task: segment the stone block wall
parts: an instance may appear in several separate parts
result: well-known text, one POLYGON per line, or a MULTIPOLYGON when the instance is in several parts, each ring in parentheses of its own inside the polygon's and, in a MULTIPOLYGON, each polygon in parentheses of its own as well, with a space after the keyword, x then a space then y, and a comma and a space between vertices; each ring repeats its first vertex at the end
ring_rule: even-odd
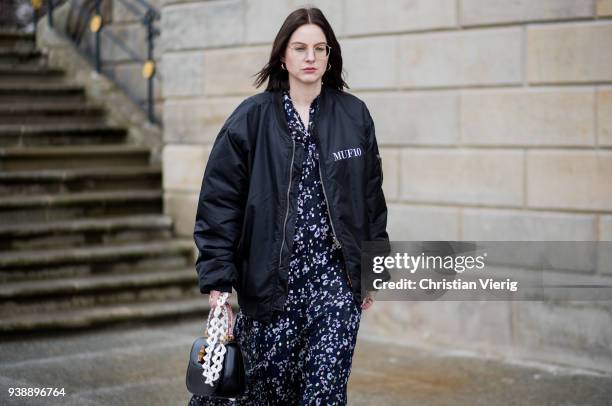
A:
MULTIPOLYGON (((263 90, 252 87, 253 75, 266 63, 274 36, 287 14, 304 3, 322 8, 341 43, 349 91, 364 99, 372 112, 383 159, 384 189, 389 208, 389 230, 392 240, 612 240, 612 0, 323 0, 318 1, 244 0, 161 0, 163 56, 164 140, 163 164, 166 211, 177 220, 177 229, 182 235, 191 236, 200 182, 213 139, 229 114, 245 97, 263 90)), ((379 302, 363 316, 362 335, 414 345, 459 348, 483 355, 551 362, 612 371, 612 310, 609 303, 487 302, 438 302, 379 302)))
MULTIPOLYGON (((104 30, 108 33, 124 42, 129 51, 118 45, 106 35, 102 36, 101 55, 104 62, 103 70, 125 89, 129 96, 146 111, 147 107, 147 81, 142 75, 143 62, 134 59, 136 58, 145 60, 147 56, 147 29, 140 21, 147 9, 137 1, 108 0, 110 6, 104 30), (129 3, 132 7, 125 7, 129 3)), ((163 119, 163 111, 162 88, 163 84, 160 63, 162 51, 162 44, 159 37, 155 37, 154 41, 153 58, 157 65, 157 69, 153 89, 155 114, 158 120, 163 119)), ((154 9, 160 10, 161 0, 146 0, 154 9)), ((93 43, 90 34, 89 42, 93 43)), ((159 20, 156 24, 160 29, 159 20)))
MULTIPOLYGON (((146 26, 141 22, 147 10, 143 4, 134 0, 103 0, 100 5, 100 11, 103 21, 100 37, 100 53, 103 73, 114 81, 134 103, 146 112, 148 107, 148 81, 142 76, 143 61, 147 59, 148 52, 147 31, 146 26)), ((54 13, 55 27, 64 33, 70 33, 80 38, 79 49, 90 61, 90 65, 94 66, 95 44, 95 34, 90 31, 89 21, 95 10, 93 0, 71 0, 56 6, 54 13)), ((161 123, 163 116, 163 109, 162 88, 163 84, 160 64, 163 47, 160 37, 156 37, 154 41, 153 58, 157 66, 153 82, 153 99, 156 119, 161 123)), ((159 11, 162 0, 146 0, 147 4, 159 11)), ((158 20, 153 26, 160 28, 160 24, 158 20)), ((44 19, 48 18, 45 13, 44 19)))

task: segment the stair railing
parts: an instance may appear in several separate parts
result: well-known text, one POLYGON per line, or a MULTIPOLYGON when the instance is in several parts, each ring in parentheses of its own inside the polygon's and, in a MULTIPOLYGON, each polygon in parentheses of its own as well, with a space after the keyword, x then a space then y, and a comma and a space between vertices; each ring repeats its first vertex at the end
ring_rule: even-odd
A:
MULTIPOLYGON (((104 21, 102 7, 106 1, 112 2, 112 0, 83 0, 78 8, 77 19, 82 28, 88 26, 90 32, 94 33, 94 51, 84 53, 94 65, 97 72, 101 74, 105 74, 102 69, 103 63, 101 52, 102 35, 128 55, 132 60, 142 63, 142 77, 147 80, 146 113, 150 122, 156 124, 161 124, 156 116, 154 106, 154 80, 156 76, 156 65, 154 59, 155 38, 160 35, 160 31, 156 26, 156 22, 160 20, 160 13, 145 0, 114 0, 121 4, 136 17, 146 31, 146 55, 144 59, 121 39, 109 30, 104 30, 104 21)), ((49 26, 64 34, 68 34, 55 26, 54 14, 58 3, 72 3, 76 6, 77 0, 31 0, 34 11, 34 19, 35 27, 40 15, 41 10, 46 4, 48 22, 49 26)), ((78 47, 83 33, 78 26, 76 32, 67 35, 78 47)), ((110 79, 115 79, 107 74, 110 79)))

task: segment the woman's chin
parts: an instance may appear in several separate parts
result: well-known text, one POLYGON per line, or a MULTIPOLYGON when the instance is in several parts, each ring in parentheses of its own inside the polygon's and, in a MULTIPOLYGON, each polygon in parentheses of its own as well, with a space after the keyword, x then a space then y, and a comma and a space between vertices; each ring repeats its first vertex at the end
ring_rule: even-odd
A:
POLYGON ((307 84, 312 84, 317 82, 321 80, 321 77, 316 77, 312 74, 301 74, 299 78, 300 81, 307 84))

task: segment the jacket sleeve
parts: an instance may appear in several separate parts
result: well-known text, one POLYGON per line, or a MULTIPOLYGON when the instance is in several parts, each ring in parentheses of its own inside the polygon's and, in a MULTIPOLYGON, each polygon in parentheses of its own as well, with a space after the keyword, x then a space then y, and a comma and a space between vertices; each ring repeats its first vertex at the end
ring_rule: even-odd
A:
POLYGON ((208 294, 212 289, 224 292, 232 292, 232 286, 236 286, 238 276, 234 261, 234 253, 240 237, 248 187, 247 160, 244 145, 226 123, 216 137, 205 169, 197 207, 193 237, 198 250, 196 269, 201 293, 208 294))
MULTIPOLYGON (((376 250, 371 254, 379 256, 385 256, 389 255, 391 248, 387 231, 387 215, 388 211, 382 186, 383 184, 383 178, 382 159, 378 147, 375 131, 375 126, 373 120, 367 107, 364 104, 366 131, 366 202, 368 221, 370 233, 369 238, 370 241, 377 241, 376 250)), ((391 277, 387 268, 381 274, 371 276, 387 282, 391 277)))

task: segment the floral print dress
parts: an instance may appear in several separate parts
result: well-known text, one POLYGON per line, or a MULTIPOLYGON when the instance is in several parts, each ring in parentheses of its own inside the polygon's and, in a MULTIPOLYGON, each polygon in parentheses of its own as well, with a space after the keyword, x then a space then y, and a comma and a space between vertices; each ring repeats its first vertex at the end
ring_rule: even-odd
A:
POLYGON ((319 152, 312 133, 314 116, 319 102, 319 95, 314 99, 309 110, 309 124, 306 128, 294 106, 288 91, 283 91, 283 103, 289 128, 294 141, 302 144, 305 150, 303 168, 298 188, 297 215, 288 280, 288 295, 284 312, 275 313, 269 324, 255 320, 239 312, 236 316, 234 334, 244 353, 247 378, 247 388, 245 394, 234 401, 207 400, 194 395, 188 406, 213 405, 252 405, 256 406, 275 405, 345 405, 347 401, 347 385, 362 311, 359 303, 354 300, 347 277, 341 249, 335 242, 319 173, 319 152))

